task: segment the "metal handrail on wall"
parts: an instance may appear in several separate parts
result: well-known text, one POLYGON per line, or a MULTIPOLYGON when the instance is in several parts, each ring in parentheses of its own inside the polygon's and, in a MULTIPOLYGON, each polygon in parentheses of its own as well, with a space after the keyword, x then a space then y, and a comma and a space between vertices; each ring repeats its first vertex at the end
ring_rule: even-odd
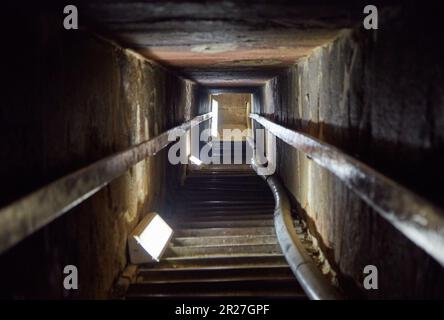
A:
POLYGON ((289 145, 302 152, 320 166, 328 170, 342 181, 351 190, 405 236, 435 259, 444 267, 444 212, 419 196, 363 163, 332 146, 309 135, 286 128, 267 119, 257 114, 249 114, 251 118, 271 133, 289 145))
POLYGON ((154 155, 173 142, 168 140, 168 136, 180 137, 192 127, 211 118, 211 112, 198 116, 155 137, 109 156, 66 176, 59 179, 0 210, 0 254, 6 250, 68 211, 81 203, 103 188, 112 181, 122 175, 130 168, 146 158, 154 155))

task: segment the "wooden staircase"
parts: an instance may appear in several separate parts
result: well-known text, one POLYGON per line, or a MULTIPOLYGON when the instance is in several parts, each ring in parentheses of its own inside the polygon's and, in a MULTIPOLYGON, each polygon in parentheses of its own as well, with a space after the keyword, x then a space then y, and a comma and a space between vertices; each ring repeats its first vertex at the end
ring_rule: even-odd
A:
POLYGON ((174 230, 174 237, 160 262, 138 266, 131 266, 131 282, 125 295, 126 299, 139 299, 161 297, 280 297, 299 299, 305 299, 305 295, 291 271, 277 242, 273 221, 274 199, 265 182, 250 169, 245 170, 245 166, 219 166, 206 169, 191 171, 176 200, 176 207, 172 215, 166 219, 174 230))

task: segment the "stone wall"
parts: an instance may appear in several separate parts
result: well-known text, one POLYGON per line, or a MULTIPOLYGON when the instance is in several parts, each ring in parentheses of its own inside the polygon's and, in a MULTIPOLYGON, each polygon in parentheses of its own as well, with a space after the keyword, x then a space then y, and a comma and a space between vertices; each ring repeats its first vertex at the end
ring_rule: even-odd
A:
MULTIPOLYGON (((2 75, 7 81, 2 94, 0 137, 0 181, 1 205, 5 205, 52 181, 104 157, 153 137, 195 115, 196 111, 195 96, 197 89, 194 83, 180 79, 159 66, 101 38, 79 30, 63 31, 61 22, 48 13, 32 10, 28 12, 5 11, 12 17, 4 17, 3 22, 8 21, 15 30, 3 38, 13 50, 4 50, 6 64, 2 70, 2 75)), ((0 257, 0 295, 4 297, 25 298, 107 298, 115 280, 127 263, 126 243, 128 234, 145 214, 153 210, 168 210, 169 197, 177 185, 184 168, 180 166, 169 167, 166 150, 155 156, 139 163, 88 200, 22 242, 0 257), (79 273, 79 291, 63 291, 63 267, 69 264, 77 265, 79 273)))
MULTIPOLYGON (((444 174, 442 167, 444 152, 444 72, 442 65, 443 49, 436 45, 439 27, 429 8, 406 7, 402 10, 382 13, 379 31, 354 30, 345 32, 335 41, 317 49, 286 72, 268 82, 256 97, 256 111, 283 125, 309 134, 339 148, 437 204, 442 206, 444 174)), ((403 236, 362 201, 334 176, 297 151, 279 141, 278 150, 278 173, 293 197, 298 211, 307 218, 312 233, 318 238, 332 265, 339 274, 340 283, 347 293, 353 296, 373 298, 420 297, 444 297, 444 269, 436 262, 403 236), (362 284, 364 265, 375 264, 379 271, 379 290, 371 291, 364 290, 362 284)))

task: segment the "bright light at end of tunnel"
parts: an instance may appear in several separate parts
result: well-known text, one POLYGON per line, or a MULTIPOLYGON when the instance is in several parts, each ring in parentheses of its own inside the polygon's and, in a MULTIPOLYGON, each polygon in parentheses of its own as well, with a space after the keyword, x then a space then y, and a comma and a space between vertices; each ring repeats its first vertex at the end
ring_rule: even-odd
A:
POLYGON ((203 163, 201 160, 194 156, 190 156, 189 159, 191 163, 199 166, 203 163))
POLYGON ((218 101, 212 99, 212 115, 211 130, 211 134, 213 137, 217 137, 218 135, 218 101))
POLYGON ((143 229, 139 232, 133 235, 135 239, 138 243, 154 260, 159 261, 160 257, 164 251, 168 243, 171 238, 173 230, 168 225, 159 215, 155 214, 153 218, 149 220, 147 224, 142 221, 142 227, 143 229))

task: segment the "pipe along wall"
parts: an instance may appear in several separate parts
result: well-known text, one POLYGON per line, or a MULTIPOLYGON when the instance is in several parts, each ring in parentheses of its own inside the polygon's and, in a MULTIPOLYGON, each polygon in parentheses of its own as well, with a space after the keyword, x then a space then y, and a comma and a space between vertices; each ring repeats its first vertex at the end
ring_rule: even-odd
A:
MULTIPOLYGON (((425 11, 409 8, 396 13, 395 18, 382 16, 380 30, 370 33, 360 28, 345 32, 333 42, 314 50, 312 54, 295 65, 283 74, 269 81, 255 96, 254 111, 286 127, 301 131, 337 147, 441 207, 444 177, 442 167, 444 152, 444 121, 442 105, 444 72, 441 66, 442 49, 435 47, 439 25, 425 11)), ((316 237, 330 264, 337 274, 340 285, 353 296, 372 298, 439 298, 444 296, 444 271, 438 263, 407 239, 333 175, 300 152, 278 140, 278 174, 291 195, 298 212, 306 217, 312 234, 316 237), (363 286, 363 270, 366 265, 374 265, 378 267, 379 290, 365 290, 363 286)))

